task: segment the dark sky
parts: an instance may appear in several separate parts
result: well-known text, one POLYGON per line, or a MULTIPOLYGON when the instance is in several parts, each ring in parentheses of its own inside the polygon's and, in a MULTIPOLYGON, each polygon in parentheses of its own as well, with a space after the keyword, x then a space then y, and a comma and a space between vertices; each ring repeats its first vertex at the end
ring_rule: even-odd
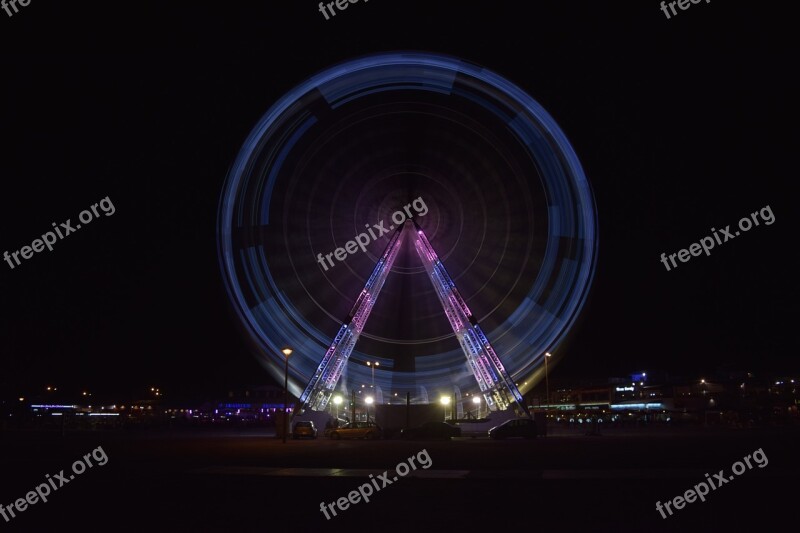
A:
POLYGON ((613 375, 658 368, 691 375, 721 367, 798 372, 796 328, 797 216, 793 201, 797 131, 796 32, 779 6, 703 2, 667 21, 656 2, 483 2, 375 0, 357 4, 326 22, 309 0, 243 6, 149 3, 33 2, 10 19, 1 11, 0 158, 0 252, 17 250, 59 223, 109 196, 116 214, 95 221, 14 269, 0 262, 0 385, 5 393, 57 381, 66 387, 135 391, 154 385, 178 393, 223 390, 230 385, 270 381, 251 355, 228 308, 216 257, 215 223, 218 200, 226 173, 249 130, 277 98, 301 81, 333 63, 373 52, 409 49, 453 54, 484 65, 522 86, 554 116, 574 146, 595 191, 600 223, 600 255, 593 290, 557 369, 558 375, 613 375), (661 252, 673 253, 769 204, 776 223, 760 227, 668 272, 660 262, 661 252))

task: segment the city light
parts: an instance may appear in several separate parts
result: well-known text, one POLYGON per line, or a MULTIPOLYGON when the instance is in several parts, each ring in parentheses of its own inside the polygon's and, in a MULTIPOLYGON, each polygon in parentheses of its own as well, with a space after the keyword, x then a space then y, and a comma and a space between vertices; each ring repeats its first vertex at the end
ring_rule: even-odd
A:
POLYGON ((284 376, 284 390, 283 413, 282 443, 286 445, 287 434, 289 430, 288 425, 288 421, 289 417, 287 416, 288 402, 288 384, 289 362, 289 356, 294 352, 288 345, 281 350, 285 357, 284 376))
POLYGON ((379 362, 373 362, 367 361, 366 364, 371 367, 372 373, 372 383, 371 387, 374 388, 375 382, 374 384, 375 372, 375 367, 379 366, 379 362))
POLYGON ((480 418, 480 408, 481 400, 479 396, 475 395, 472 399, 473 404, 475 404, 477 410, 476 415, 477 418, 480 418))
POLYGON ((365 402, 367 406, 366 410, 367 420, 369 423, 370 417, 369 406, 373 404, 374 400, 372 396, 368 396, 365 398, 365 402))
POLYGON ((545 374, 546 396, 546 401, 545 418, 549 417, 550 404, 549 387, 548 364, 548 359, 553 356, 550 352, 546 352, 544 361, 545 363, 545 374))
MULTIPOLYGON (((447 419, 447 407, 450 403, 450 397, 448 396, 442 396, 440 399, 441 405, 442 403, 443 409, 444 420, 446 423, 447 419)), ((452 417, 452 412, 451 414, 451 419, 452 417)))
MULTIPOLYGON (((621 380, 605 386, 610 396, 578 406, 574 401, 585 387, 557 388, 556 395, 550 400, 559 404, 558 411, 552 405, 547 412, 543 397, 536 408, 550 417, 550 411, 555 412, 554 418, 559 421, 569 420, 572 428, 575 423, 584 424, 593 418, 589 415, 611 413, 611 419, 600 417, 603 423, 628 416, 627 411, 662 411, 644 414, 656 422, 670 422, 669 411, 675 410, 670 388, 680 387, 679 395, 697 400, 684 412, 699 413, 699 420, 703 421, 703 412, 709 409, 719 409, 726 393, 735 391, 735 399, 742 399, 753 386, 771 387, 771 395, 787 395, 790 402, 794 401, 796 378, 771 376, 762 382, 716 379, 712 382, 700 377, 696 382, 700 387, 685 387, 685 381, 664 384, 638 380, 631 385, 617 385, 621 380), (570 414, 562 411, 578 411, 570 414)), ((158 387, 151 387, 150 406, 131 405, 124 406, 110 401, 106 404, 96 406, 59 404, 51 399, 58 397, 54 393, 41 395, 49 387, 53 391, 55 387, 38 385, 35 390, 41 391, 32 397, 36 404, 28 404, 28 396, 20 395, 16 407, 31 409, 38 424, 52 416, 66 419, 66 429, 77 423, 78 417, 92 417, 93 421, 131 418, 152 413, 172 419, 199 419, 209 422, 224 422, 260 420, 268 421, 272 414, 281 412, 280 399, 269 405, 253 398, 234 400, 245 402, 219 404, 219 410, 212 407, 207 410, 158 407, 163 395, 158 387)), ((443 411, 437 414, 447 423, 454 423, 460 420, 480 420, 482 416, 490 415, 489 404, 484 414, 482 404, 492 400, 477 390, 459 395, 440 390, 438 400, 435 393, 428 399, 433 409, 438 402, 443 411)), ((356 421, 375 421, 378 404, 405 403, 396 401, 400 392, 388 392, 383 399, 364 388, 360 388, 362 402, 355 393, 356 421), (395 396, 395 402, 388 401, 395 396)), ((348 403, 345 410, 349 413, 351 400, 342 393, 331 392, 327 398, 331 408, 330 413, 338 419, 342 406, 348 403)), ((84 402, 93 401, 93 392, 78 388, 76 392, 84 402)), ((275 396, 281 397, 281 388, 275 387, 275 396)), ((796 409, 789 407, 789 416, 795 416, 796 409)), ((292 413, 291 404, 286 403, 286 413, 292 413)), ((595 385, 587 385, 595 394, 595 385)), ((280 430, 282 418, 276 423, 280 430)), ((244 391, 244 397, 253 396, 244 391)), ((147 392, 147 386, 139 390, 147 392)))

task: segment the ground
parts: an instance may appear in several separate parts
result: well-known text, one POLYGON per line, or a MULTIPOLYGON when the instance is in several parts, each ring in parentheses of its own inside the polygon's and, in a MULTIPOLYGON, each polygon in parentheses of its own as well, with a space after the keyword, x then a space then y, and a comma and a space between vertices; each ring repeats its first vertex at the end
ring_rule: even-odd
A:
POLYGON ((100 446, 109 459, 105 466, 96 465, 51 494, 48 501, 33 504, 6 524, 6 531, 42 531, 55 526, 84 531, 248 531, 286 527, 294 531, 347 530, 361 526, 377 531, 428 531, 446 527, 469 531, 476 526, 527 528, 552 525, 562 530, 616 531, 638 529, 673 531, 718 530, 723 526, 774 526, 791 514, 798 472, 796 449, 798 432, 779 428, 747 430, 645 430, 633 428, 590 437, 579 431, 530 440, 495 441, 467 438, 444 442, 292 440, 284 444, 264 430, 96 432, 61 435, 49 433, 7 432, 1 436, 3 478, 0 502, 8 505, 60 471, 70 472, 72 463, 100 446), (670 500, 723 469, 728 476, 732 464, 760 448, 769 461, 762 469, 756 466, 708 495, 705 502, 695 501, 664 520, 656 509, 656 503, 670 500), (327 519, 320 509, 320 503, 334 503, 364 483, 426 449, 431 468, 417 470, 372 494, 369 504, 361 501, 327 519))

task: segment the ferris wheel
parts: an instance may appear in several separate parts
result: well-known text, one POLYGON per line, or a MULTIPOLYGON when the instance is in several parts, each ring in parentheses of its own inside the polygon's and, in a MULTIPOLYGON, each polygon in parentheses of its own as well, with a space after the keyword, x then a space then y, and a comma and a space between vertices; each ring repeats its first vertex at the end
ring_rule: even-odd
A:
POLYGON ((544 357, 562 341, 582 308, 594 275, 598 242, 594 195, 573 149, 553 118, 524 90, 490 70, 453 57, 406 52, 366 56, 331 67, 293 88, 267 111, 246 140, 231 169, 221 195, 218 217, 218 248, 221 269, 231 303, 262 364, 277 378, 283 378, 283 347, 293 347, 289 390, 309 408, 323 409, 334 392, 370 391, 381 404, 409 396, 420 403, 442 394, 482 394, 490 408, 525 407, 522 398, 544 357))

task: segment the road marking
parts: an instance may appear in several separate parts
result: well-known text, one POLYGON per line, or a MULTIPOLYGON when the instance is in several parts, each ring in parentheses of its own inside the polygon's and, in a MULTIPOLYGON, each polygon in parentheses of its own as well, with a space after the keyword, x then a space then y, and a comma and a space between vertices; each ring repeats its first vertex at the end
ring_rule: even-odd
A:
MULTIPOLYGON (((363 477, 376 476, 385 472, 385 470, 367 469, 321 468, 284 468, 234 466, 230 467, 210 467, 193 470, 189 473, 200 474, 256 476, 285 477, 363 477)), ((441 479, 464 478, 470 474, 470 470, 434 470, 430 469, 412 471, 404 477, 415 477, 431 479, 441 479)), ((399 479, 396 475, 393 480, 397 481, 399 479)))
MULTIPOLYGON (((609 479, 681 479, 702 478, 705 471, 700 469, 650 468, 624 468, 620 469, 571 469, 531 470, 493 469, 477 470, 441 469, 413 470, 403 477, 426 479, 472 479, 476 480, 497 479, 538 479, 542 480, 609 479)), ((338 478, 350 477, 361 478, 383 474, 387 470, 344 468, 299 468, 228 466, 218 466, 197 469, 187 472, 191 474, 258 476, 281 477, 338 478)))

